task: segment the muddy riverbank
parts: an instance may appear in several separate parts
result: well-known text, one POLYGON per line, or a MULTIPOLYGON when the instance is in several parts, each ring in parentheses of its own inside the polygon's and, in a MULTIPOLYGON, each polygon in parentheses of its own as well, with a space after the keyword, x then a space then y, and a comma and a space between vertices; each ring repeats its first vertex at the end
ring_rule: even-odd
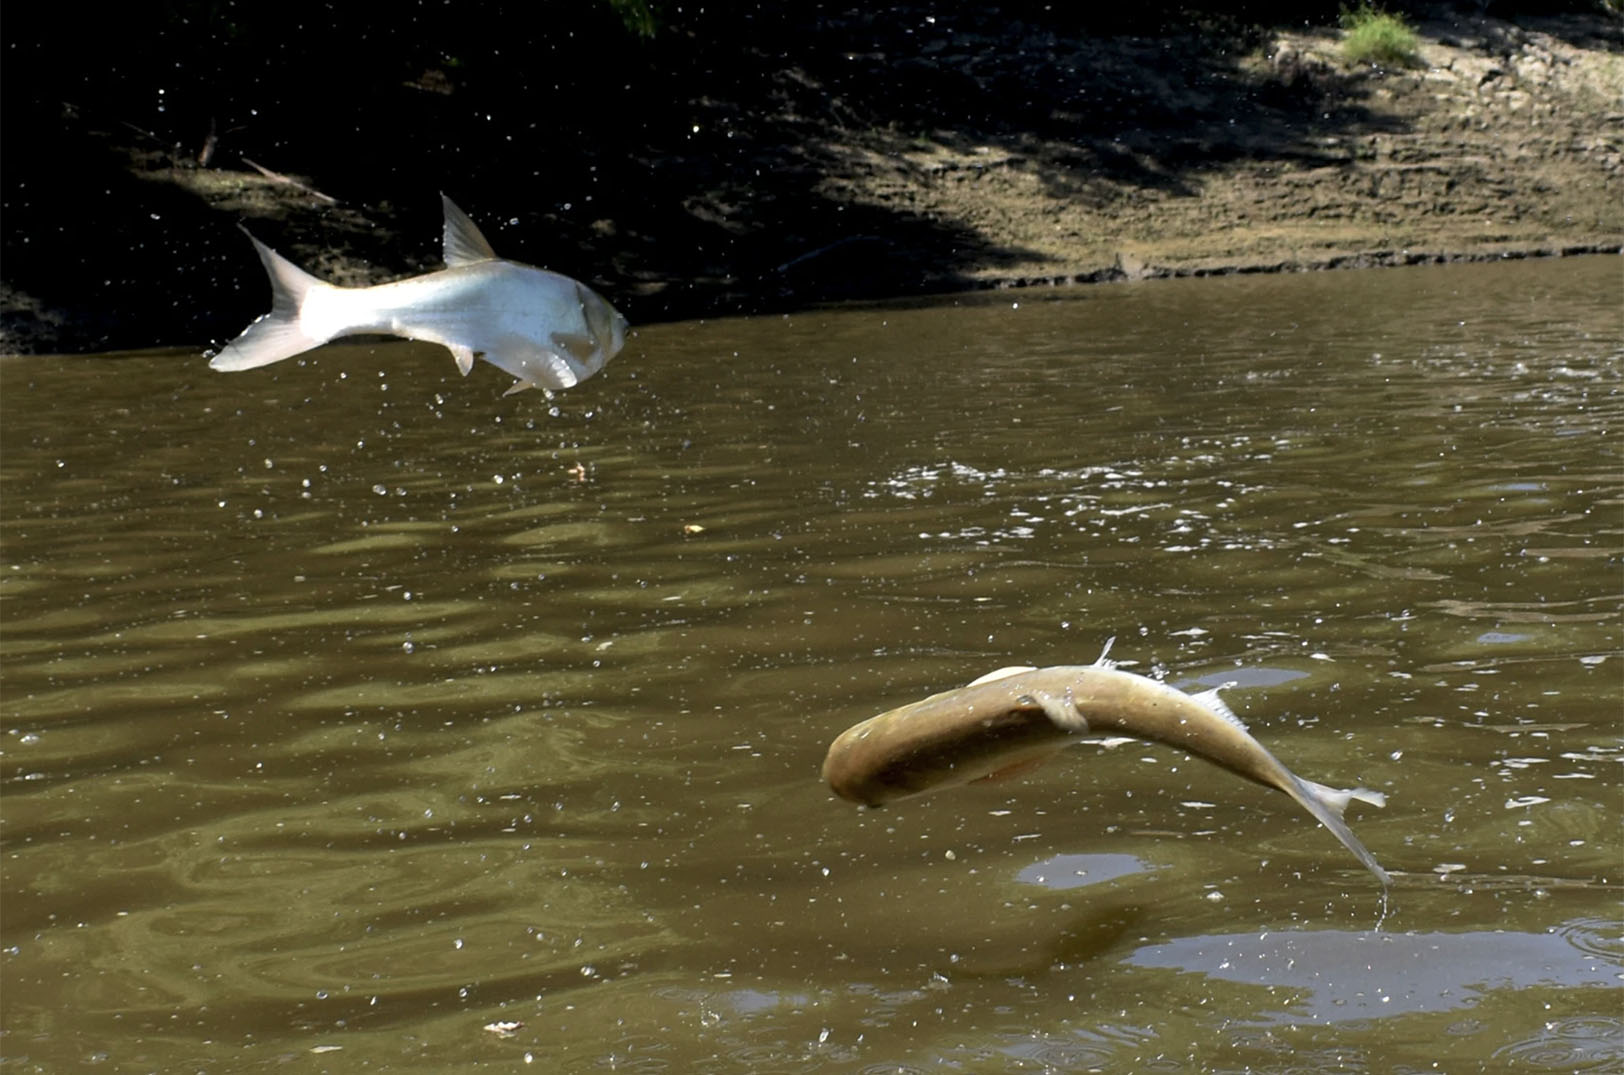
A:
POLYGON ((208 117, 157 125, 147 111, 42 99, 7 115, 0 353, 82 352, 225 341, 265 307, 264 282, 238 221, 317 274, 345 283, 377 282, 435 266, 442 188, 484 225, 500 253, 591 280, 637 323, 977 287, 1612 251, 1624 246, 1624 26, 1603 14, 1503 20, 1449 11, 1419 22, 1420 62, 1395 70, 1344 61, 1335 27, 1210 25, 1153 36, 1087 33, 990 11, 941 17, 900 6, 881 14, 849 13, 778 29, 757 48, 726 57, 702 41, 662 42, 626 59, 626 123, 558 120, 543 133, 522 104, 501 113, 464 63, 429 64, 367 113, 390 149, 334 130, 372 130, 340 116, 301 142, 256 126, 208 117))

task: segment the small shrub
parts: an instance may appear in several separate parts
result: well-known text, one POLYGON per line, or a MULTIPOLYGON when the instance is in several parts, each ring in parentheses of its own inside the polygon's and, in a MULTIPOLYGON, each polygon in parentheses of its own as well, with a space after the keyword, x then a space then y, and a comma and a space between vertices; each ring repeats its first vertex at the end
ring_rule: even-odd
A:
POLYGON ((1364 2, 1356 9, 1342 9, 1340 21, 1345 32, 1343 51, 1346 58, 1353 63, 1368 63, 1385 66, 1408 66, 1418 62, 1419 39, 1402 17, 1382 11, 1364 2))
POLYGON ((627 31, 639 38, 650 39, 655 36, 658 24, 654 4, 647 0, 607 0, 608 5, 620 20, 627 31))

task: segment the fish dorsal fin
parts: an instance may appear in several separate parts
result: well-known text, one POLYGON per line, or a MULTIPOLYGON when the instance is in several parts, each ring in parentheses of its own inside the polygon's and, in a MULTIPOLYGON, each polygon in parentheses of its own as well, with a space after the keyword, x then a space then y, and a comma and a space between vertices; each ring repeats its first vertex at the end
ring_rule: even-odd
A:
POLYGON ((1034 666, 1006 666, 972 680, 968 685, 973 686, 1016 675, 1037 670, 1034 666))
POLYGON ((479 229, 467 215, 442 192, 444 218, 443 241, 445 262, 449 268, 498 258, 496 254, 479 229))
POLYGON ((1094 666, 1106 669, 1112 669, 1117 667, 1117 662, 1108 658, 1108 655, 1114 643, 1114 636, 1110 636, 1105 642, 1100 655, 1094 663, 1094 666))
POLYGON ((1235 682, 1230 682, 1190 696, 1198 705, 1239 729, 1245 730, 1245 725, 1220 697, 1219 691, 1235 686, 1235 682))

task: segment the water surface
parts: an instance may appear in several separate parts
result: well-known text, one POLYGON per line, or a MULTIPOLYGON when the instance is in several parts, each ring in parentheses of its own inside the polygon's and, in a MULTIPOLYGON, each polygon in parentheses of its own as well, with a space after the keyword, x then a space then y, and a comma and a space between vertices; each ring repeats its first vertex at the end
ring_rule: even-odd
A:
POLYGON ((260 372, 214 375, 194 353, 0 361, 0 671, 3 675, 2 1057, 19 1070, 412 1070, 689 1071, 1201 1071, 1618 1070, 1624 1063, 1620 927, 1621 501, 1620 261, 1606 258, 987 294, 925 303, 644 327, 606 373, 551 402, 484 366, 463 380, 444 350, 409 343, 338 345, 260 372), (1351 825, 1396 878, 1387 916, 1371 876, 1288 799, 1152 745, 1083 746, 1033 774, 865 812, 832 798, 817 777, 826 744, 850 723, 1009 664, 1086 663, 1112 637, 1128 668, 1190 688, 1235 682, 1228 700, 1285 763, 1309 779, 1388 792, 1385 812, 1354 805, 1351 825))

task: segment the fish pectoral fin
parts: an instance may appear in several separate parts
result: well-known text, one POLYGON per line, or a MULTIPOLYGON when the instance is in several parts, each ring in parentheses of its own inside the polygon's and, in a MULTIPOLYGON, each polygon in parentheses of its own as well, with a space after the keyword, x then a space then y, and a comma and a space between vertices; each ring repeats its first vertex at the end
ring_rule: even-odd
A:
POLYGON ((1106 669, 1113 669, 1117 667, 1118 662, 1109 659, 1108 655, 1111 650, 1115 640, 1115 636, 1109 636, 1104 644, 1101 653, 1094 663, 1094 666, 1106 669))
POLYGON ((569 388, 578 383, 581 377, 569 360, 552 348, 527 342, 514 346, 488 350, 482 354, 484 360, 500 368, 528 386, 540 388, 569 388))
POLYGON ((465 346, 449 345, 448 346, 454 357, 459 370, 463 376, 467 376, 472 369, 477 355, 471 348, 465 346))
POLYGON ((1070 697, 1063 699, 1043 691, 1035 691, 1021 696, 1020 701, 1029 704, 1034 704, 1041 708, 1056 726, 1067 732, 1077 734, 1087 733, 1089 728, 1086 718, 1079 712, 1070 697))
POLYGON ((604 359, 597 341, 586 335, 574 333, 555 333, 550 334, 549 339, 554 351, 571 369, 578 381, 589 377, 604 365, 604 359))

